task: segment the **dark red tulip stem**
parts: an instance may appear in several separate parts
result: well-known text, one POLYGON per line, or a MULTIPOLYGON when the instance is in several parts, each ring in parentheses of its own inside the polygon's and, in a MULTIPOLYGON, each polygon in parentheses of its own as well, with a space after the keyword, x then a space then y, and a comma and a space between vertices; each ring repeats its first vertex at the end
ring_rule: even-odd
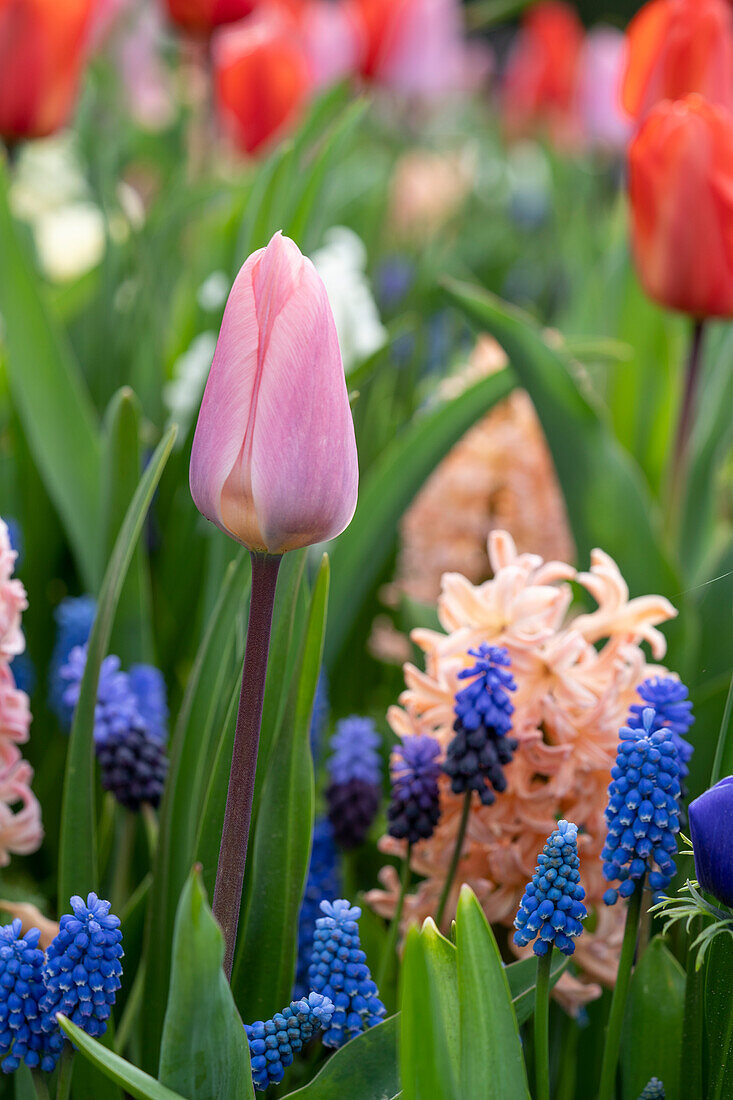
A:
POLYGON ((702 364, 702 351, 704 328, 704 320, 696 319, 693 325, 686 368, 684 388, 680 410, 673 458, 672 479, 672 507, 681 506, 690 437, 693 425, 697 402, 697 394, 702 364))
POLYGON ((224 966, 227 978, 231 978, 242 893, 253 799, 275 592, 281 557, 252 551, 252 584, 246 647, 225 814, 218 862, 212 912, 223 930, 225 941, 224 966))

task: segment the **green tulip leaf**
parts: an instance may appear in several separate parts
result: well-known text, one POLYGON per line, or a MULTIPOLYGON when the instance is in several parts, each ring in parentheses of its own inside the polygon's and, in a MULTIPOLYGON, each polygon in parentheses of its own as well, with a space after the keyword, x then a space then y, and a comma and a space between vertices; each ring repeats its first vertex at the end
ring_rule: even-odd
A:
POLYGON ((705 1006, 705 1028, 707 1039, 707 1085, 706 1100, 733 1100, 733 937, 727 934, 715 936, 706 955, 705 988, 704 996, 705 1006))
POLYGON ((324 1066, 308 1085, 288 1094, 287 1100, 373 1100, 389 1100, 397 1095, 399 1088, 399 1075, 397 1057, 397 1041, 398 1017, 392 1016, 351 1040, 331 1056, 324 1066))
POLYGON ((408 931, 403 954, 400 978, 399 1050, 400 1070, 404 1100, 460 1100, 463 1095, 459 1087, 460 1051, 458 1030, 459 1004, 456 952, 454 946, 439 933, 432 920, 427 920, 420 931, 412 925, 408 931))
POLYGON ((171 1090, 88 1035, 62 1014, 58 1018, 60 1027, 84 1058, 108 1079, 123 1088, 125 1092, 137 1100, 193 1100, 171 1090))
POLYGON ((623 1100, 636 1100, 649 1080, 655 1076, 663 1082, 667 1100, 682 1100, 679 1087, 680 1050, 682 1041, 685 989, 685 973, 671 954, 661 937, 657 936, 651 941, 633 972, 627 1003, 620 1059, 623 1100))

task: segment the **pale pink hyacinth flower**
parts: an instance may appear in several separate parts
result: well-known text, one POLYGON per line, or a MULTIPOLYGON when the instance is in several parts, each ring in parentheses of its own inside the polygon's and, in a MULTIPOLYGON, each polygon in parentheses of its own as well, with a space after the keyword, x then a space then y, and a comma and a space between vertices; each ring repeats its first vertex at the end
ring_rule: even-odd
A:
POLYGON ((580 55, 577 93, 579 114, 585 140, 591 146, 614 152, 624 152, 631 134, 631 121, 622 108, 621 90, 624 71, 626 43, 624 33, 612 26, 600 25, 591 29, 586 36, 580 55))
POLYGON ((304 5, 301 17, 301 31, 309 61, 314 87, 323 88, 355 74, 362 48, 362 36, 350 10, 342 4, 336 4, 328 0, 311 0, 304 5))
POLYGON ((8 866, 11 854, 27 855, 36 851, 42 842, 43 834, 40 806, 30 787, 33 771, 27 761, 19 759, 0 771, 0 866, 8 866), (19 809, 13 809, 18 803, 22 804, 19 809))
POLYGON ((229 296, 193 442, 190 471, 191 493, 198 508, 207 518, 251 550, 273 555, 333 538, 347 526, 355 512, 358 484, 358 466, 354 429, 334 321, 323 282, 292 240, 276 232, 268 246, 249 257, 238 274, 229 296))
POLYGON ((426 100, 435 99, 451 92, 464 91, 475 83, 475 53, 469 53, 466 43, 461 0, 396 0, 393 5, 394 16, 385 29, 374 74, 376 81, 394 92, 426 100))
POLYGON ((25 649, 25 642, 21 627, 22 612, 27 609, 27 599, 25 589, 21 581, 13 577, 17 554, 12 547, 7 526, 0 518, 0 660, 11 660, 25 649))
POLYGON ((16 687, 12 672, 8 664, 0 661, 0 768, 13 763, 21 756, 17 746, 28 741, 31 717, 28 695, 16 687))
POLYGON ((162 52, 164 41, 165 22, 160 7, 155 5, 136 9, 124 23, 114 43, 114 56, 120 75, 127 105, 134 120, 143 127, 151 131, 158 131, 170 125, 176 115, 177 107, 171 74, 163 59, 162 52))
MULTIPOLYGON (((598 927, 579 938, 575 957, 586 985, 564 977, 561 992, 575 1007, 599 993, 596 983, 613 984, 623 930, 623 910, 602 905, 605 888, 600 857, 605 835, 604 808, 620 727, 625 723, 639 683, 659 668, 648 665, 640 643, 649 642, 655 661, 664 657, 665 641, 657 626, 677 615, 669 601, 657 595, 630 599, 627 585, 613 560, 601 551, 593 551, 590 572, 580 573, 564 562, 547 561, 534 554, 518 554, 508 533, 495 530, 488 540, 493 579, 476 586, 458 574, 445 574, 437 609, 443 632, 418 629, 411 636, 425 655, 425 671, 407 663, 404 668, 406 689, 387 717, 398 737, 424 732, 436 736, 445 750, 453 736, 454 696, 465 683, 457 675, 471 660, 467 650, 483 642, 508 648, 516 686, 513 735, 520 742, 513 761, 505 770, 508 786, 490 807, 472 803, 464 849, 445 917, 452 917, 462 881, 473 887, 490 921, 510 926, 538 854, 560 815, 578 823, 582 880, 589 908, 595 910, 598 927), (593 613, 572 617, 570 579, 584 587, 599 605, 593 613)), ((405 903, 403 926, 435 913, 453 850, 463 802, 444 778, 441 784, 441 819, 433 837, 412 847, 412 868, 423 880, 405 903)), ((396 872, 386 870, 380 878, 387 889, 371 891, 367 899, 382 916, 394 913, 398 888, 396 872)), ((404 844, 384 836, 379 845, 387 853, 404 858, 404 844)))

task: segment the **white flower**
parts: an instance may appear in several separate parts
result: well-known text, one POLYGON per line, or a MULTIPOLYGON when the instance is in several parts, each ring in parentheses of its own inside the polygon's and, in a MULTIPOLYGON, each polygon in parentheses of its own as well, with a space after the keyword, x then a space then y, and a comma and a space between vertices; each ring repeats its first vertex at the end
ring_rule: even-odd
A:
POLYGON ((211 273, 200 286, 197 295, 197 302, 204 311, 212 312, 223 307, 231 290, 231 281, 224 271, 218 270, 211 273))
POLYGON ((106 245, 105 219, 101 211, 95 204, 88 202, 77 202, 46 211, 34 220, 34 236, 40 265, 45 275, 52 281, 60 282, 76 279, 98 265, 103 257, 106 245))
POLYGON ((170 414, 170 422, 178 425, 178 445, 182 447, 194 417, 199 407, 217 343, 217 334, 213 331, 205 331, 194 338, 188 349, 176 361, 173 368, 173 379, 163 387, 163 401, 170 414))
POLYGON ((366 275, 367 252, 363 242, 351 229, 341 226, 331 228, 325 235, 324 244, 311 258, 325 285, 334 317, 346 375, 357 365, 384 346, 389 335, 381 321, 366 275))

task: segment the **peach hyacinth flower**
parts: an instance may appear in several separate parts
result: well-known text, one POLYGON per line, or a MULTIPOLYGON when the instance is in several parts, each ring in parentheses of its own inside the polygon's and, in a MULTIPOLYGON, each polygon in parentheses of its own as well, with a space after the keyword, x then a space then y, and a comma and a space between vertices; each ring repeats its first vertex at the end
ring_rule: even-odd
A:
MULTIPOLYGON (((510 926, 538 855, 560 816, 580 826, 578 841, 586 903, 597 914, 596 930, 579 937, 575 957, 586 985, 564 975, 561 992, 575 1006, 599 994, 597 982, 609 985, 614 981, 623 928, 624 908, 609 909, 600 901, 606 888, 600 856, 605 834, 604 812, 619 728, 625 723, 637 684, 659 668, 648 665, 640 643, 647 641, 655 661, 663 657, 667 643, 657 626, 677 615, 675 608, 662 596, 629 597, 629 590, 615 562, 601 550, 592 551, 590 572, 581 573, 568 564, 517 551, 511 536, 498 530, 489 537, 489 556, 494 578, 477 586, 455 572, 444 575, 437 609, 443 632, 416 628, 411 637, 425 655, 425 672, 408 663, 404 667, 406 689, 387 717, 397 736, 431 733, 445 749, 453 737, 454 695, 464 684, 457 675, 471 660, 467 650, 482 643, 507 647, 516 684, 512 735, 520 742, 512 762, 505 769, 508 786, 490 807, 473 801, 465 843, 445 917, 446 925, 454 914, 461 883, 467 882, 477 894, 489 921, 510 926), (593 612, 572 618, 570 580, 585 588, 598 605, 593 612)), ((464 797, 452 794, 446 776, 441 783, 441 818, 433 838, 413 846, 412 868, 424 880, 405 902, 403 926, 435 913, 452 854, 464 797)), ((379 914, 392 916, 399 888, 395 868, 385 868, 380 877, 385 889, 371 891, 366 898, 379 914)), ((404 844, 385 835, 379 845, 389 855, 404 857, 404 844)))

